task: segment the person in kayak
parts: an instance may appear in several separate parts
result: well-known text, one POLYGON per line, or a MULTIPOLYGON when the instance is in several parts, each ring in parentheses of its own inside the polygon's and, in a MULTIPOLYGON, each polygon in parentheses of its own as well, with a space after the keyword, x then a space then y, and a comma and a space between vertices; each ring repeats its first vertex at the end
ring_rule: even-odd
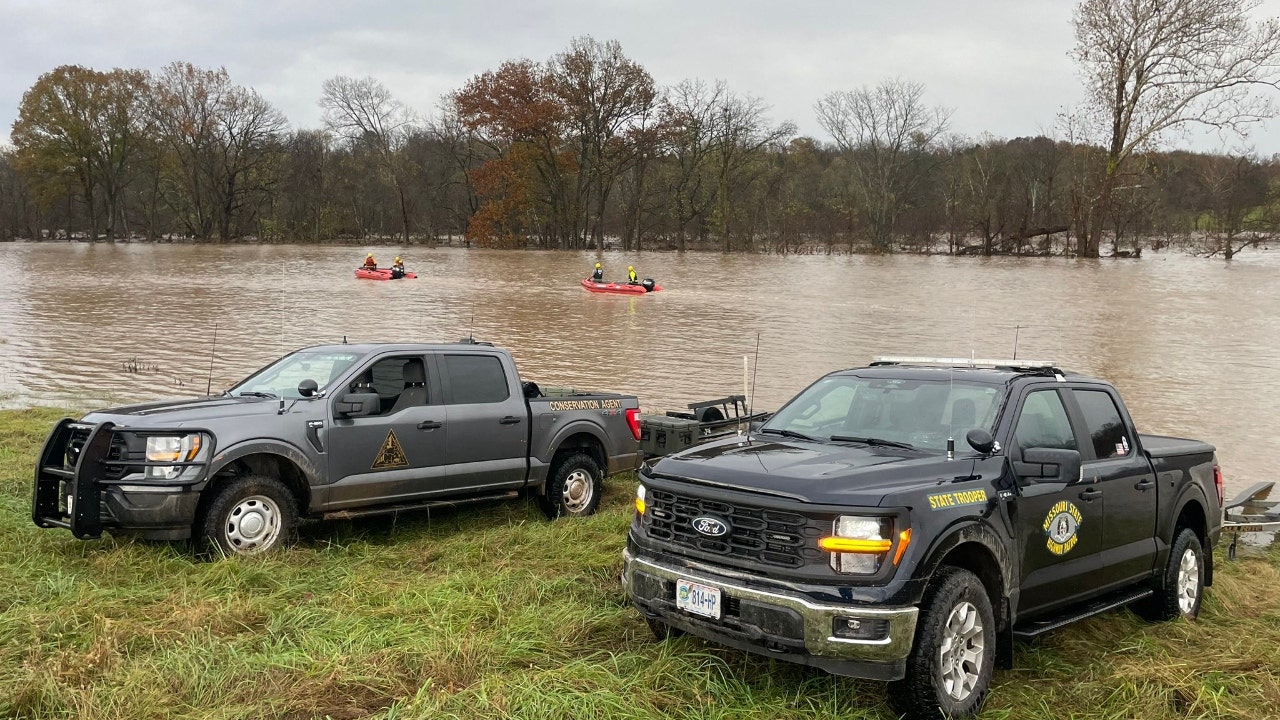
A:
POLYGON ((401 258, 398 255, 394 260, 391 270, 391 275, 392 279, 400 279, 404 277, 405 273, 404 265, 401 258))
POLYGON ((603 272, 601 263, 597 262, 594 267, 594 270, 591 279, 595 282, 603 282, 603 272))
POLYGON ((634 267, 629 265, 628 268, 628 284, 634 285, 639 284, 639 279, 634 267))
POLYGON ((370 270, 377 270, 377 263, 372 253, 368 253, 364 261, 363 265, 363 269, 370 270))

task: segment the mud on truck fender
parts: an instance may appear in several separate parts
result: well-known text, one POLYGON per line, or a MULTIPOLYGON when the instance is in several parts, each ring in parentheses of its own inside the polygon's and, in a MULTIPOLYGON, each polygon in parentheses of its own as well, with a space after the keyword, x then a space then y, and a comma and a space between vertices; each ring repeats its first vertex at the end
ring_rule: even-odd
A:
POLYGON ((922 554, 912 578, 920 582, 919 614, 904 677, 891 683, 890 704, 899 713, 911 718, 936 717, 967 717, 979 710, 990 687, 996 664, 1007 667, 1012 665, 1012 636, 1008 598, 1010 577, 1006 546, 990 526, 970 519, 962 520, 946 528, 922 554))
POLYGON ((193 526, 192 537, 198 552, 203 555, 251 555, 269 551, 286 544, 292 540, 300 517, 310 506, 311 484, 317 480, 315 469, 303 453, 291 445, 277 441, 248 441, 219 452, 212 461, 210 477, 203 486, 193 526))
POLYGON ((550 519, 568 516, 582 517, 594 514, 599 505, 603 491, 603 478, 609 467, 601 429, 587 422, 579 422, 566 427, 551 445, 554 449, 548 467, 548 471, 538 495, 539 505, 550 519))

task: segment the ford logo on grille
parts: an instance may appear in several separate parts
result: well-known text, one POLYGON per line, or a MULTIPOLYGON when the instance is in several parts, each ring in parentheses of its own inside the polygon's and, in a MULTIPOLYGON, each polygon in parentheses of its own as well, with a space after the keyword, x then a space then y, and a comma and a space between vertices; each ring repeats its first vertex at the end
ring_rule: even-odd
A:
POLYGON ((715 517, 707 516, 701 516, 693 519, 691 524, 694 530, 703 535, 711 537, 719 537, 729 533, 730 527, 727 522, 715 517))

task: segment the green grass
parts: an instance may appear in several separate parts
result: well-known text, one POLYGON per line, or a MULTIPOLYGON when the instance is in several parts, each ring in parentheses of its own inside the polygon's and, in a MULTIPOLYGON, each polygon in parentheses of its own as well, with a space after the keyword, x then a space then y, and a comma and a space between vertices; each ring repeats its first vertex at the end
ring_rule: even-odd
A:
MULTIPOLYGON (((64 531, 36 529, 28 519, 34 455, 59 410, 0 411, 0 717, 35 718, 696 718, 891 718, 881 684, 845 679, 720 648, 690 637, 657 644, 624 596, 618 581, 633 480, 611 480, 601 514, 584 521, 546 522, 532 505, 518 502, 406 518, 311 525, 293 548, 269 558, 196 563, 182 546, 113 540, 79 542, 64 531)), ((1223 554, 1200 621, 1149 625, 1124 611, 1076 625, 1019 648, 1016 669, 998 672, 983 718, 1280 718, 1280 552, 1273 550, 1226 563, 1223 554)))

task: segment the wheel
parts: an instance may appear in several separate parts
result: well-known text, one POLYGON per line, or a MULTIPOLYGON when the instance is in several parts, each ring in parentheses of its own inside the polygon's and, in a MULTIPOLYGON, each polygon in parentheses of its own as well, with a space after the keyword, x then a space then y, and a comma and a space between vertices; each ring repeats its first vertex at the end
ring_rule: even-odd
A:
POLYGON ((541 503, 543 511, 552 519, 564 516, 588 516, 595 512, 599 504, 603 488, 603 475, 597 463, 588 454, 577 452, 562 454, 554 461, 541 503))
POLYGON ((911 719, 966 718, 978 713, 988 691, 993 674, 996 649, 995 624, 991 601, 984 587, 975 575, 966 570, 943 566, 938 570, 926 591, 917 625, 914 646, 907 662, 905 679, 890 684, 889 697, 896 711, 911 719))
POLYGON ((288 489, 279 481, 271 477, 251 475, 239 477, 218 488, 198 523, 196 537, 202 554, 255 555, 271 551, 290 541, 297 524, 296 501, 288 489))
POLYGON ((1188 528, 1182 528, 1176 535, 1161 581, 1154 594, 1136 606, 1135 611, 1144 618, 1155 622, 1171 620, 1180 616, 1189 619, 1194 619, 1198 616, 1203 595, 1205 567, 1202 546, 1196 533, 1188 528))
POLYGON ((674 627, 659 619, 644 617, 646 624, 656 640, 660 642, 664 642, 670 638, 679 637, 684 635, 685 631, 679 628, 674 627))

